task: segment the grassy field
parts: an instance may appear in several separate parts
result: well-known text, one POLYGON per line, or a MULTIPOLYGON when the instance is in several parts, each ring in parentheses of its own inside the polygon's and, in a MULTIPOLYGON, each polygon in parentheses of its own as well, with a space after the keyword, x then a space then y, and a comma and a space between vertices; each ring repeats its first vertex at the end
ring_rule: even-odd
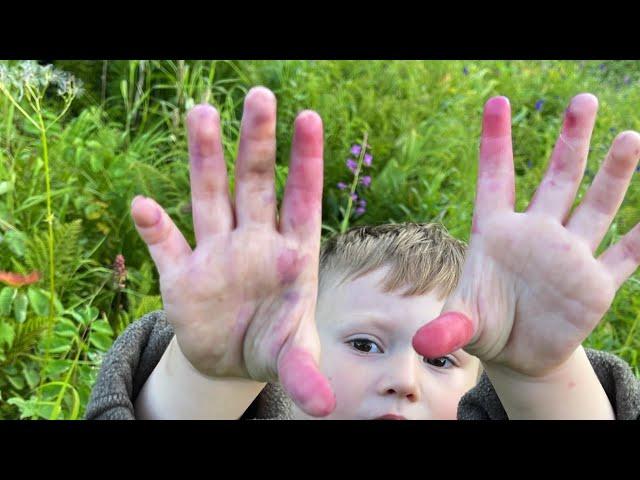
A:
MULTIPOLYGON (((145 313, 161 307, 155 267, 131 220, 128 207, 135 193, 151 196, 164 206, 193 245, 184 114, 193 104, 206 100, 221 111, 227 162, 232 178, 244 93, 259 83, 273 89, 278 99, 278 146, 277 189, 281 199, 285 178, 294 116, 307 107, 321 113, 325 128, 325 176, 323 232, 325 236, 353 224, 411 221, 440 221, 456 236, 468 241, 473 205, 482 105, 491 95, 508 95, 512 108, 518 210, 524 210, 542 176, 560 128, 563 113, 571 96, 588 90, 599 98, 600 108, 581 194, 585 191, 616 134, 627 129, 640 130, 640 62, 465 61, 57 61, 52 68, 12 61, 2 63, 0 78, 0 271, 17 273, 0 281, 0 418, 81 418, 103 354, 126 325, 145 313), (353 146, 367 136, 373 159, 366 171, 370 186, 359 185, 357 193, 367 206, 347 211, 348 191, 337 186, 353 179, 345 163, 353 146), (41 273, 33 278, 21 277, 35 271, 41 273)), ((609 313, 584 345, 616 353, 630 363, 640 378, 640 276, 637 272, 619 292, 609 313)), ((640 221, 640 175, 636 175, 617 217, 600 248, 604 249, 640 221)))

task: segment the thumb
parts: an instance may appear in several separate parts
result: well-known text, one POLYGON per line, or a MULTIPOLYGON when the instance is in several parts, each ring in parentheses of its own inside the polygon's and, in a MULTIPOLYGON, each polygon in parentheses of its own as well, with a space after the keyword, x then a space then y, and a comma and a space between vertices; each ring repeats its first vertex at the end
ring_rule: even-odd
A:
POLYGON ((471 310, 459 296, 455 294, 444 305, 441 315, 420 328, 413 338, 412 345, 416 352, 427 358, 436 358, 444 356, 466 346, 471 340, 474 334, 475 327, 471 310))
POLYGON ((160 275, 167 271, 184 260, 191 252, 191 248, 185 238, 166 212, 155 200, 138 194, 131 202, 131 215, 134 221, 136 229, 147 246, 160 275))
POLYGON ((303 321, 301 327, 296 333, 291 343, 286 345, 278 360, 278 372, 280 383, 297 406, 306 413, 315 417, 322 417, 330 414, 335 408, 336 404, 335 395, 327 378, 319 370, 320 344, 314 321, 303 321))

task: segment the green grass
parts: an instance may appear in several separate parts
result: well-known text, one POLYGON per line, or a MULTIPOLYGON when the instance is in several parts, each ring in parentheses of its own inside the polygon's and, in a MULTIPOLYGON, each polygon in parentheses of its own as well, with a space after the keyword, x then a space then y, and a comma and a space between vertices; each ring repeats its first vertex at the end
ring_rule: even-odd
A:
MULTIPOLYGON (((36 268, 45 274, 37 284, 18 288, 0 287, 0 418, 81 418, 99 366, 100 356, 126 325, 146 312, 161 307, 156 273, 145 245, 139 239, 128 210, 134 194, 150 195, 165 207, 193 245, 193 233, 189 211, 189 182, 184 113, 192 104, 207 100, 221 111, 226 156, 231 177, 245 92, 259 83, 272 89, 278 97, 278 145, 277 190, 281 199, 286 174, 293 121, 299 111, 310 107, 323 117, 325 132, 324 236, 340 228, 348 199, 335 185, 352 179, 345 165, 351 146, 367 134, 373 156, 371 188, 358 190, 367 198, 366 213, 350 218, 350 224, 414 221, 440 221, 456 236, 468 241, 473 204, 482 106, 491 95, 508 95, 512 108, 518 210, 524 210, 540 180, 553 147, 568 100, 577 93, 587 91, 598 95, 600 106, 582 194, 617 133, 629 129, 640 130, 640 62, 474 61, 184 61, 59 61, 56 66, 84 80, 86 93, 75 100, 66 116, 47 133, 51 192, 47 197, 41 136, 35 127, 23 119, 4 95, 0 100, 0 270, 27 273, 36 268), (49 324, 49 239, 54 249, 55 321, 49 324), (123 289, 114 281, 112 263, 119 252, 126 258, 127 278, 123 289), (46 222, 48 196, 55 215, 51 234, 46 222), (534 108, 538 100, 545 100, 540 111, 534 108)), ((640 276, 637 272, 620 291, 602 323, 587 340, 586 345, 612 352, 627 360, 640 378, 640 276)), ((601 248, 613 243, 640 220, 640 174, 635 176, 619 213, 601 248)), ((55 118, 64 104, 53 94, 43 97, 44 118, 55 118)))

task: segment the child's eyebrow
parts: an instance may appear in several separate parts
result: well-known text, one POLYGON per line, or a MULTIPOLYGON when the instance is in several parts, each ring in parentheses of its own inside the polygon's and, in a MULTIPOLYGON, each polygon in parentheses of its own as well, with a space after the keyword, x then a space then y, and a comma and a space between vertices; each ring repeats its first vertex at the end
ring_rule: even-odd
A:
POLYGON ((392 332, 398 329, 388 317, 384 317, 373 313, 358 313, 360 314, 355 314, 348 317, 347 325, 351 328, 356 327, 373 327, 388 332, 392 332))

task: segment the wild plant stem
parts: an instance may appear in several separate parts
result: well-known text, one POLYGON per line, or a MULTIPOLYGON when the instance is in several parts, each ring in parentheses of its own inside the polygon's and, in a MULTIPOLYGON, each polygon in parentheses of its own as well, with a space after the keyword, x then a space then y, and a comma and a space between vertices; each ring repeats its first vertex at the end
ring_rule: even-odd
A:
POLYGON ((353 195, 357 187, 359 176, 361 170, 364 157, 366 153, 366 149, 368 136, 368 132, 365 132, 362 143, 362 147, 360 153, 356 170, 349 194, 347 207, 340 229, 340 233, 344 233, 348 227, 350 217, 353 204, 353 195))

